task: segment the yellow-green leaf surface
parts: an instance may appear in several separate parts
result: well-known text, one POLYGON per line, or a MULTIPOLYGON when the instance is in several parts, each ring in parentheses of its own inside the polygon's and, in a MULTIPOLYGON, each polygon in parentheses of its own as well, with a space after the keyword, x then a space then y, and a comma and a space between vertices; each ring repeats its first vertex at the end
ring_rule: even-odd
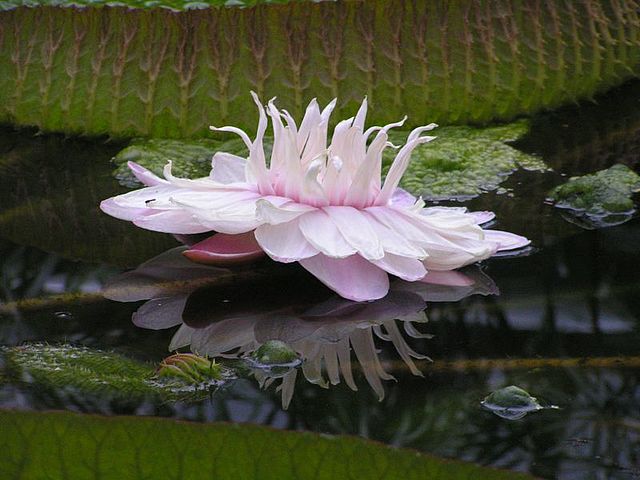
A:
POLYGON ((0 479, 99 479, 103 480, 172 479, 308 479, 404 479, 454 480, 461 479, 514 480, 532 478, 526 475, 491 469, 461 462, 444 460, 409 450, 402 450, 352 437, 329 436, 298 432, 280 431, 255 425, 185 423, 162 419, 123 417, 103 417, 65 413, 44 413, 1 411, 0 416, 0 479))

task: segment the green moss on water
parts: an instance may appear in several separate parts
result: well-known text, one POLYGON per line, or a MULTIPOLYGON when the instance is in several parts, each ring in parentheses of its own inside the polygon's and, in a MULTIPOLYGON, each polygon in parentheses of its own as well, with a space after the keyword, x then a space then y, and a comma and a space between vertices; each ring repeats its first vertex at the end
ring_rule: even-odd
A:
MULTIPOLYGON (((519 168, 542 171, 547 169, 542 159, 524 153, 507 144, 518 139, 528 131, 529 125, 525 120, 509 124, 485 128, 465 127, 445 127, 434 129, 433 134, 438 137, 432 142, 418 146, 413 152, 411 162, 400 185, 415 195, 419 195, 428 200, 457 199, 462 200, 477 196, 484 192, 498 189, 499 185, 512 173, 519 168)), ((406 140, 407 132, 394 132, 390 136, 392 143, 401 144, 406 140)), ((385 152, 386 173, 395 155, 393 149, 385 152)))
POLYGON ((570 178, 566 183, 558 186, 550 192, 550 199, 554 201, 557 207, 571 210, 589 217, 600 217, 615 214, 631 214, 634 210, 633 193, 640 191, 640 176, 624 165, 618 164, 604 170, 599 171, 593 174, 570 178))
POLYGON ((196 400, 207 397, 210 387, 220 384, 225 376, 220 367, 206 360, 209 369, 197 378, 174 375, 158 375, 153 365, 133 360, 115 353, 78 346, 35 343, 16 347, 7 347, 0 350, 6 363, 5 374, 12 381, 32 385, 39 389, 43 388, 66 392, 77 392, 83 395, 95 397, 134 401, 144 398, 155 398, 163 401, 196 400))
MULTIPOLYGON (((512 172, 519 168, 542 171, 547 168, 541 159, 524 153, 507 144, 516 140, 528 131, 528 122, 520 121, 515 123, 484 128, 464 127, 443 127, 435 130, 436 140, 418 147, 414 151, 410 165, 402 180, 402 186, 414 194, 430 200, 451 199, 466 199, 497 188, 512 172)), ((225 141, 208 140, 184 141, 161 139, 135 140, 126 148, 116 155, 115 160, 118 166, 115 175, 122 184, 129 187, 140 186, 127 167, 127 161, 135 161, 160 176, 169 159, 173 162, 173 175, 194 178, 207 176, 211 169, 211 157, 218 151, 231 153, 245 157, 248 153, 245 144, 238 137, 225 141)), ((391 132, 391 141, 396 144, 404 144, 409 132, 391 132)), ((385 174, 396 153, 394 149, 388 148, 384 157, 385 174)), ((273 140, 265 137, 264 148, 268 158, 273 140)))

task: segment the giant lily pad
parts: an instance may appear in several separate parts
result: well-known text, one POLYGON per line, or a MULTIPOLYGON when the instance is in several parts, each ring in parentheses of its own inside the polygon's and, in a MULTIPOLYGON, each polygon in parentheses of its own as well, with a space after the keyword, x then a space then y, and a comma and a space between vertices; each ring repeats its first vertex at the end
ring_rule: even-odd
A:
POLYGON ((583 8, 569 2, 524 3, 516 0, 483 3, 383 0, 324 2, 299 1, 245 8, 222 7, 223 0, 180 2, 173 0, 4 0, 0 5, 0 111, 0 122, 39 126, 42 130, 111 135, 189 138, 206 136, 210 124, 255 128, 255 108, 247 92, 254 89, 264 100, 276 96, 296 118, 314 96, 323 103, 338 96, 338 117, 345 118, 354 113, 359 99, 368 94, 374 124, 390 123, 408 114, 410 126, 432 121, 443 124, 475 123, 509 119, 588 97, 638 75, 640 67, 640 27, 635 0, 588 0, 583 8))
POLYGON ((396 479, 455 480, 461 479, 496 480, 515 480, 533 478, 525 474, 495 470, 468 463, 446 460, 412 451, 394 448, 357 438, 272 430, 261 426, 229 424, 194 424, 147 418, 116 417, 108 418, 67 413, 41 413, 0 411, 0 478, 40 479, 45 471, 47 479, 88 478, 141 480, 146 479, 197 479, 201 478, 281 480, 286 479, 313 479, 388 480, 396 479))

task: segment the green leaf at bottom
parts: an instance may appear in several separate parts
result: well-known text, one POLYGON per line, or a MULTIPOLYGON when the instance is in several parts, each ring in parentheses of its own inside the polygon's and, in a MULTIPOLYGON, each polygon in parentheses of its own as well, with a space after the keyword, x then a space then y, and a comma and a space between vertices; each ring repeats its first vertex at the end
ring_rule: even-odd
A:
POLYGON ((45 413, 0 411, 0 478, 15 479, 143 479, 293 479, 422 479, 437 480, 476 479, 499 480, 532 478, 527 475, 491 469, 457 461, 447 461, 413 451, 394 448, 353 437, 330 436, 277 430, 255 425, 185 423, 162 419, 131 417, 104 417, 66 413, 45 413))

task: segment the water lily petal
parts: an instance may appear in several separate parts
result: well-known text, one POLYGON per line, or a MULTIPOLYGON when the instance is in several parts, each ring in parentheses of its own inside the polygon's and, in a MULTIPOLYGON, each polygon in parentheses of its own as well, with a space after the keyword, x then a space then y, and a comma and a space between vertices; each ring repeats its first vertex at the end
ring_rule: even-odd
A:
POLYGON ((185 212, 178 210, 150 210, 146 214, 135 218, 131 221, 137 226, 148 230, 166 233, 181 234, 192 234, 203 233, 211 230, 211 228, 201 223, 191 215, 185 214, 185 212))
POLYGON ((433 140, 437 137, 426 136, 413 138, 414 133, 421 129, 416 129, 409 135, 409 139, 406 144, 402 147, 394 160, 388 173, 383 186, 376 200, 376 204, 380 205, 384 205, 388 203, 392 195, 398 186, 401 178, 409 164, 410 157, 413 150, 419 145, 433 140))
POLYGON ((259 199, 256 203, 256 215, 261 222, 273 225, 276 225, 294 220, 303 214, 309 212, 316 210, 316 208, 311 206, 300 203, 290 201, 281 197, 285 201, 278 205, 274 204, 272 196, 270 200, 266 198, 259 199))
POLYGON ((508 232, 493 230, 484 230, 486 240, 497 244, 497 251, 511 250, 525 247, 531 244, 530 240, 522 236, 508 232))
POLYGON ((169 182, 159 177, 153 173, 151 171, 132 161, 127 162, 128 167, 134 175, 140 182, 146 186, 152 186, 164 184, 168 184, 169 182))
POLYGON ((396 188, 392 195, 389 203, 392 205, 405 208, 408 208, 412 206, 416 203, 417 199, 416 197, 407 191, 401 188, 396 188))
POLYGON ((367 220, 377 236, 386 255, 388 253, 404 256, 416 258, 421 260, 426 258, 427 254, 423 248, 408 240, 403 236, 380 222, 365 209, 364 213, 367 220))
POLYGON ((384 251, 376 234, 364 214, 355 208, 348 206, 329 206, 322 208, 329 216, 349 245, 356 249, 364 258, 371 260, 379 259, 384 256, 384 251))
POLYGON ((389 285, 388 275, 384 271, 358 255, 354 255, 341 259, 328 257, 322 253, 313 257, 301 260, 300 264, 327 286, 345 298, 356 301, 366 301, 375 300, 383 297, 388 293, 389 285))
POLYGON ((422 279, 427 273, 427 272, 422 262, 418 259, 386 253, 382 259, 372 261, 372 263, 389 273, 407 281, 414 281, 422 279))
POLYGON ((100 209, 105 213, 113 217, 124 220, 131 221, 148 213, 149 209, 145 207, 140 207, 138 208, 120 205, 113 197, 100 202, 100 209))
POLYGON ((264 257, 264 252, 256 240, 252 231, 244 234, 235 235, 231 235, 220 233, 215 234, 204 240, 191 246, 189 249, 184 251, 183 255, 193 262, 210 265, 224 266, 251 262, 264 257))
POLYGON ((317 255, 320 252, 308 242, 300 230, 298 220, 294 220, 289 222, 276 225, 271 225, 267 224, 259 226, 255 231, 255 239, 262 249, 273 259, 284 263, 288 263, 297 261, 317 255))
POLYGON ((473 216, 475 220, 478 225, 482 225, 487 223, 495 219, 495 215, 493 212, 489 211, 477 211, 473 212, 469 212, 469 214, 473 216))
POLYGON ((345 239, 327 213, 320 209, 305 214, 299 217, 299 225, 302 233, 309 243, 321 252, 331 257, 338 258, 344 258, 352 255, 356 253, 356 249, 347 243, 345 239))
POLYGON ((214 181, 223 184, 242 183, 246 182, 246 177, 247 159, 229 153, 221 152, 217 152, 212 159, 212 169, 209 178, 214 181))

